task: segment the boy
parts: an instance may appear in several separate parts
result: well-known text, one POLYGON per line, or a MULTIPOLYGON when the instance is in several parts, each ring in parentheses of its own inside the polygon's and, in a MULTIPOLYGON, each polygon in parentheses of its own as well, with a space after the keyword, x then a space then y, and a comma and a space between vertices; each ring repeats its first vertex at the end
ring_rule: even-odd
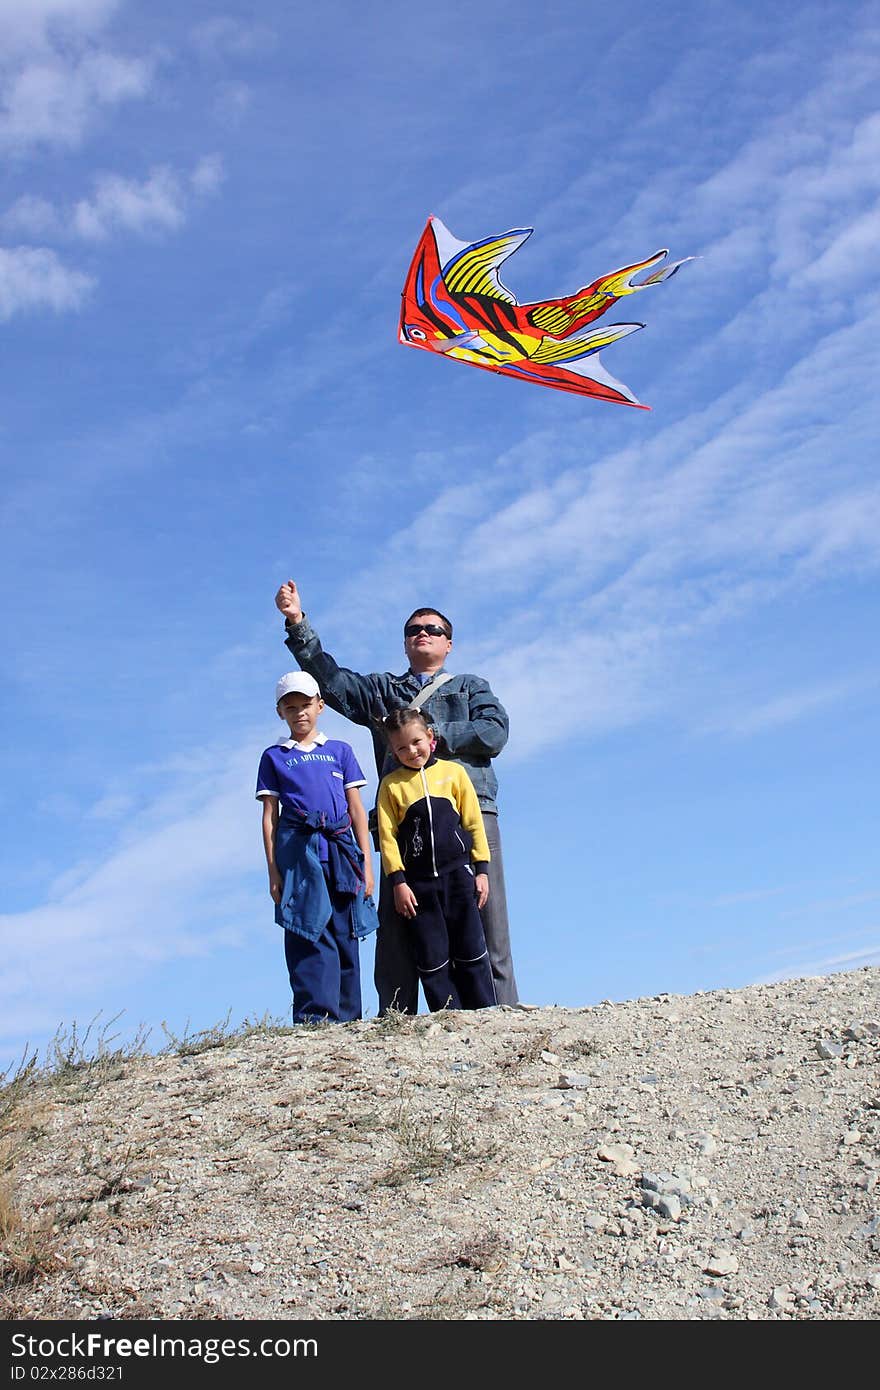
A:
POLYGON ((383 720, 391 751, 402 766, 383 777, 377 803, 379 840, 383 867, 393 891, 395 909, 411 933, 418 972, 429 1009, 489 1007, 497 1002, 479 909, 487 902, 489 851, 477 797, 467 773, 460 764, 435 758, 433 729, 418 709, 396 709, 383 720))
POLYGON ((277 713, 288 725, 290 736, 262 752, 255 795, 262 803, 262 833, 276 922, 284 927, 285 954, 293 996, 293 1022, 348 1021, 362 1017, 358 940, 377 928, 378 920, 372 897, 374 882, 366 812, 359 791, 366 781, 349 744, 317 732, 317 722, 324 705, 317 682, 308 674, 297 670, 280 677, 275 690, 277 713))

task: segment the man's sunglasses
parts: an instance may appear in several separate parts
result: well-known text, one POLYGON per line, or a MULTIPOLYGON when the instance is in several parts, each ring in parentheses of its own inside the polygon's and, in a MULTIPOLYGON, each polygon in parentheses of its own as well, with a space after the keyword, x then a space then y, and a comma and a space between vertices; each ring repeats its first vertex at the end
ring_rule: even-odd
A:
POLYGON ((405 626, 404 631, 405 638, 412 638, 422 633, 436 637, 448 637, 448 634, 442 626, 431 623, 419 624, 413 623, 405 626))

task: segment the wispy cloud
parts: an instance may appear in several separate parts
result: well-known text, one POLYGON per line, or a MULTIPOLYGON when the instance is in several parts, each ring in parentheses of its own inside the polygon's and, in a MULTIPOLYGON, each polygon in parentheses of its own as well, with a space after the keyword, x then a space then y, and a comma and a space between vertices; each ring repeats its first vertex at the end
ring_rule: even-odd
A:
POLYGON ((740 738, 774 730, 807 717, 858 693, 874 687, 878 684, 878 676, 867 681, 856 679, 826 683, 802 688, 778 695, 768 701, 759 701, 744 710, 740 698, 736 707, 718 714, 703 727, 705 733, 727 733, 740 738))
POLYGON ((802 957, 796 960, 788 967, 756 980, 755 983, 773 983, 787 979, 816 976, 843 971, 849 971, 880 964, 880 934, 861 949, 818 958, 802 957))
MULTIPOLYGON (((685 702, 714 636, 828 579, 875 573, 880 559, 880 483, 864 462, 875 455, 878 421, 874 375, 880 304, 866 261, 876 229, 878 117, 865 112, 877 71, 860 33, 858 43, 829 59, 797 100, 778 96, 758 124, 747 99, 724 129, 725 142, 685 141, 655 179, 643 157, 674 101, 679 131, 703 115, 688 53, 670 61, 668 82, 614 146, 615 167, 634 175, 609 181, 605 167, 569 178, 558 151, 584 130, 550 111, 534 139, 511 127, 492 170, 449 195, 457 234, 481 236, 486 203, 549 194, 525 271, 565 263, 573 286, 662 242, 703 257, 652 300, 642 376, 608 359, 659 411, 654 417, 631 417, 630 445, 605 449, 603 412, 560 397, 547 425, 500 452, 491 430, 434 432, 433 443, 411 452, 388 429, 389 452, 351 463, 340 453, 331 488, 340 511, 376 494, 376 478, 396 478, 412 506, 404 526, 357 527, 342 588, 315 558, 315 582, 297 574, 331 650, 362 669, 403 663, 397 619, 416 585, 458 620, 454 665, 489 675, 512 714, 511 761, 656 715, 748 735, 828 709, 866 688, 872 674, 767 678, 735 715, 685 702), (599 194, 604 215, 584 224, 599 194)), ((68 1014, 71 999, 96 988, 108 999, 122 974, 232 940, 268 919, 264 887, 248 880, 260 867, 252 762, 261 738, 226 728, 221 772, 210 758, 162 769, 167 795, 142 807, 113 784, 79 813, 98 848, 58 875, 40 906, 4 919, 3 1019, 9 1036, 68 1014), (105 847, 122 815, 126 830, 105 847)), ((353 328, 352 300, 333 313, 300 314, 295 346, 264 355, 259 381, 207 365, 198 390, 158 413, 101 430, 54 476, 28 472, 16 519, 77 517, 96 482, 154 469, 263 415, 299 416, 290 406, 332 383, 357 383, 386 349, 353 328)), ((0 59, 0 139, 10 151, 81 142, 99 114, 148 94, 153 61, 114 52, 103 41, 111 0, 34 0, 0 8, 0 35, 15 32, 16 67, 0 59)), ((210 156, 188 173, 162 163, 140 178, 106 173, 65 206, 37 196, 19 199, 4 216, 8 232, 42 240, 168 233, 220 185, 222 165, 210 156)), ((24 246, 0 256, 0 314, 79 306, 93 283, 47 251, 24 246)), ((281 322, 310 286, 280 284, 256 310, 264 284, 250 296, 247 328, 194 332, 182 352, 214 348, 224 363, 281 322)), ((194 35, 204 64, 218 67, 215 98, 241 111, 252 89, 226 80, 226 61, 256 52, 261 35, 221 16, 194 35)), ((876 954, 873 929, 868 942, 799 943, 789 974, 864 964, 876 954)), ((360 304, 398 290, 389 259, 380 259, 360 304)), ((485 378, 485 410, 502 415, 514 386, 485 378)), ((730 906, 771 896, 769 889, 729 899, 730 906)), ((35 639, 31 663, 54 660, 35 639)), ((364 239, 357 254, 373 257, 377 243, 364 239)), ((520 51, 523 73, 533 67, 533 54, 520 51)))
POLYGON ((238 59, 261 55, 271 49, 276 40, 272 29, 265 24, 257 23, 248 24, 231 16, 226 15, 214 17, 194 27, 191 37, 194 46, 201 56, 218 63, 229 56, 238 59))
POLYGON ((47 903, 30 911, 0 919, 4 942, 4 1020, 19 1015, 18 1031, 28 1014, 28 1001, 36 1001, 33 1028, 54 1007, 56 1024, 66 1015, 70 998, 109 990, 117 981, 154 963, 179 956, 204 954, 219 944, 241 939, 257 920, 256 904, 241 887, 242 877, 258 867, 256 817, 252 806, 255 755, 248 750, 223 761, 219 772, 210 772, 203 760, 169 778, 163 798, 126 821, 115 846, 100 863, 69 868, 49 890, 47 903))
POLYGON ((790 886, 775 886, 775 887, 741 891, 736 893, 722 895, 709 902, 708 907, 720 908, 738 907, 746 903, 763 902, 771 898, 789 894, 792 890, 790 886))
POLYGON ((28 0, 27 4, 6 3, 0 9, 0 147, 17 154, 39 145, 73 148, 78 146, 101 108, 111 108, 124 101, 143 97, 151 86, 154 64, 150 58, 124 56, 100 45, 99 35, 117 8, 116 0, 28 0))
POLYGON ((65 234, 64 224, 54 204, 42 196, 31 194, 23 194, 0 217, 0 227, 12 236, 21 234, 34 238, 44 238, 53 240, 65 234))
POLYGON ((78 309, 85 302, 95 285, 93 277, 66 266, 53 251, 45 248, 17 247, 9 249, 0 248, 0 320, 7 320, 18 314, 47 308, 57 313, 78 309))
POLYGON ((97 176, 95 193, 91 198, 79 200, 71 212, 70 222, 72 231, 82 239, 102 241, 118 230, 142 234, 177 230, 185 221, 193 198, 209 196, 217 191, 223 179, 223 164, 218 155, 202 158, 189 176, 184 177, 166 165, 155 168, 145 180, 139 181, 110 173, 97 176))
MULTIPOLYGON (((89 809, 109 848, 62 870, 46 887, 45 900, 32 910, 0 917, 4 962, 0 1000, 0 1048, 10 1053, 70 1020, 71 1001, 97 997, 112 1001, 115 988, 164 961, 208 955, 220 947, 241 943, 253 933, 263 940, 272 924, 272 908, 264 882, 258 806, 254 794, 259 753, 277 735, 270 707, 274 678, 266 691, 268 715, 264 724, 231 732, 221 745, 203 744, 198 751, 170 760, 161 771, 162 792, 136 807, 131 797, 109 792, 89 809)), ((344 736, 353 746, 368 779, 367 798, 375 786, 370 737, 328 713, 321 722, 331 736, 344 736)), ((155 780, 156 768, 140 771, 143 782, 155 780)), ((279 674, 289 659, 284 652, 278 663, 279 674)), ((223 653, 214 669, 222 669, 223 653)))
MULTIPOLYGON (((387 543, 383 555, 344 591, 341 604, 350 611, 362 595, 393 591, 402 564, 416 543, 430 573, 443 565, 444 548, 454 534, 459 563, 444 579, 447 600, 456 613, 472 614, 484 635, 461 655, 495 674, 520 728, 535 728, 534 712, 564 688, 578 690, 578 697, 541 724, 545 741, 566 737, 572 725, 614 728, 678 701, 680 655, 698 638, 765 606, 781 595, 845 572, 875 571, 880 563, 880 482, 829 464, 825 427, 813 414, 817 399, 844 388, 855 395, 848 417, 853 438, 870 439, 878 418, 870 387, 872 346, 880 329, 880 305, 867 305, 862 320, 814 342, 778 383, 740 404, 720 400, 716 409, 655 434, 643 448, 623 450, 588 469, 570 467, 541 483, 523 487, 516 474, 531 451, 521 445, 518 458, 497 458, 479 481, 444 490, 387 543), (512 653, 504 622, 497 632, 482 610, 513 602, 518 614, 516 651, 512 653)), ((755 711, 740 711, 740 732, 776 724, 851 695, 869 675, 826 683, 798 696, 789 691, 757 699, 755 711)), ((539 436, 538 453, 559 465, 578 451, 578 432, 559 429, 539 436)), ((535 747, 532 732, 522 749, 535 747)))
MULTIPOLYGON (((203 156, 187 176, 164 165, 155 169, 142 181, 106 173, 95 177, 95 193, 67 208, 59 208, 46 199, 32 195, 23 195, 0 218, 0 225, 8 233, 21 233, 56 241, 81 240, 94 243, 107 241, 114 234, 156 235, 173 232, 183 226, 196 203, 216 193, 224 179, 223 161, 218 155, 203 156)), ((45 247, 21 245, 0 250, 0 318, 7 319, 23 311, 49 308, 58 312, 80 308, 97 283, 95 276, 65 265, 54 251, 45 247)))
POLYGON ((61 41, 81 40, 100 30, 120 7, 121 0, 29 0, 25 5, 16 0, 3 0, 0 4, 0 33, 5 51, 15 57, 22 53, 46 51, 61 41))

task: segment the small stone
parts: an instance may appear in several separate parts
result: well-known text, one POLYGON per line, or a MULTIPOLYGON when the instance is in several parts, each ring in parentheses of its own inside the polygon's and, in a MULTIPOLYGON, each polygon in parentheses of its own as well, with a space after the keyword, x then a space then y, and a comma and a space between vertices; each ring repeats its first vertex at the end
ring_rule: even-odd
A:
POLYGON ((601 1143, 597 1150, 597 1156, 602 1162, 616 1163, 633 1158, 634 1150, 628 1143, 601 1143))
POLYGON ((880 1272, 876 1272, 867 1276, 866 1280, 866 1284, 874 1290, 880 1290, 880 1272))
POLYGON ((702 1271, 716 1277, 723 1277, 737 1273, 739 1268, 738 1259, 732 1254, 725 1252, 718 1252, 712 1256, 702 1271))
POLYGON ((546 1154, 541 1156, 537 1163, 531 1167, 530 1172, 534 1174, 538 1174, 545 1171, 550 1168, 554 1167, 556 1163, 556 1159, 546 1154))
POLYGON ((677 1222, 680 1218, 682 1210, 680 1200, 675 1194, 659 1193, 651 1191, 642 1191, 642 1204, 656 1211, 660 1216, 667 1220, 677 1222))
POLYGON ((810 1223, 810 1217, 803 1207, 798 1207, 792 1214, 790 1218, 790 1225, 797 1227, 801 1229, 806 1229, 810 1223))
POLYGON ((778 1286, 773 1289, 769 1299, 769 1304, 771 1308, 782 1310, 790 1310, 794 1302, 794 1296, 791 1289, 787 1286, 778 1286))
POLYGON ((859 1143, 863 1137, 860 1131, 856 1130, 850 1130, 844 1134, 841 1141, 844 1146, 853 1146, 859 1143))
POLYGON ((698 1150, 703 1156, 710 1157, 714 1155, 717 1151, 718 1147, 716 1140, 711 1134, 704 1133, 697 1136, 695 1140, 698 1150))
POLYGON ((655 1173, 643 1172, 639 1185, 645 1190, 675 1195, 685 1205, 691 1204, 693 1200, 690 1189, 690 1183, 685 1177, 664 1172, 655 1173))
POLYGON ((578 1073, 561 1073, 556 1084, 561 1089, 590 1089, 595 1083, 594 1078, 586 1074, 578 1073))
POLYGON ((596 1154, 603 1162, 612 1164, 612 1172, 616 1173, 617 1177, 635 1177, 638 1172, 638 1164, 633 1157, 633 1144, 600 1144, 596 1154))
POLYGON ((839 1058, 842 1054, 843 1050, 842 1044, 826 1039, 821 1039, 815 1044, 815 1049, 820 1058, 824 1060, 831 1060, 839 1058))
POLYGON ((561 1059, 558 1055, 550 1051, 542 1050, 540 1054, 540 1057, 543 1062, 551 1064, 559 1064, 561 1059))

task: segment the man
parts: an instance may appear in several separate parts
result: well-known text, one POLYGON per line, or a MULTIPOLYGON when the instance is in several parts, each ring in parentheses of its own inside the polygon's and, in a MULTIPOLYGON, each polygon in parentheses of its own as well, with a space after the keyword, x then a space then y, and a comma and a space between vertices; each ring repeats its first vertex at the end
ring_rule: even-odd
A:
MULTIPOLYGON (((400 677, 389 673, 360 674, 339 666, 323 648, 303 609, 296 585, 292 579, 281 586, 274 601, 285 619, 286 644, 300 667, 315 677, 328 706, 348 719, 371 729, 379 779, 397 765, 388 748, 381 722, 392 709, 418 704, 429 720, 438 740, 438 754, 463 764, 473 782, 482 811, 490 852, 488 901, 481 911, 498 1004, 516 1004, 518 999, 511 954, 496 794, 497 782, 491 762, 508 740, 507 714, 486 681, 474 675, 449 675, 444 666, 452 646, 452 624, 433 608, 415 610, 404 626, 404 646, 409 668, 400 677)), ((418 1006, 418 976, 406 929, 394 912, 393 899, 382 874, 379 908, 380 927, 376 942, 375 979, 381 1013, 392 1007, 415 1014, 418 1006)))

